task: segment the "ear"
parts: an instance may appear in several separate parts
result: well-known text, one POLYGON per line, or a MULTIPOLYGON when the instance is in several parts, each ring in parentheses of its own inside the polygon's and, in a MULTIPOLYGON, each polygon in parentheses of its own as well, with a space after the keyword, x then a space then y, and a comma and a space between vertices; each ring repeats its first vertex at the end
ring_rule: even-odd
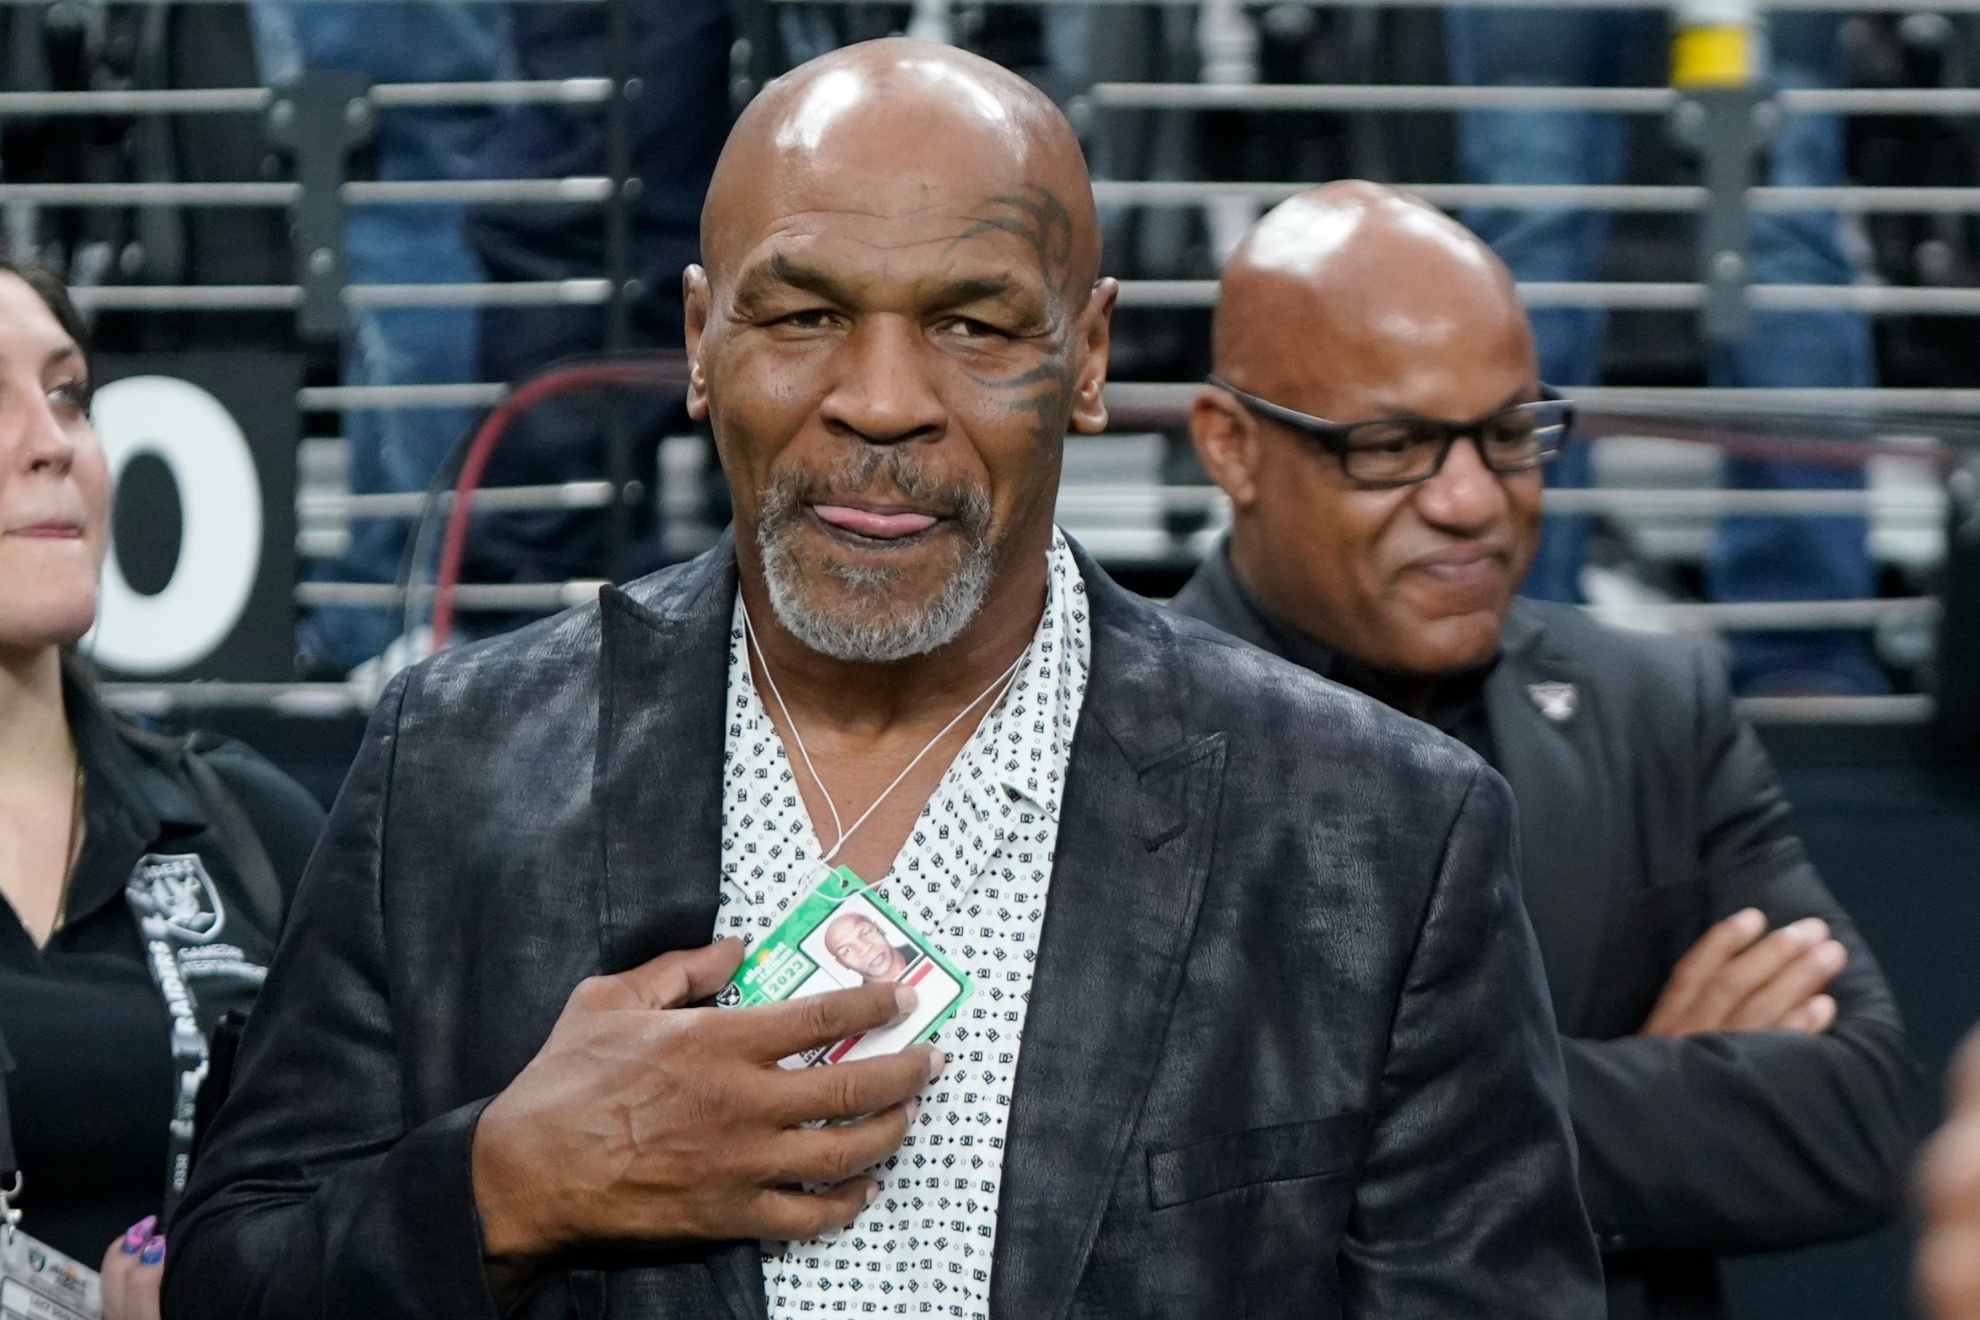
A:
POLYGON ((689 416, 696 421, 705 420, 709 409, 706 371, 702 359, 701 351, 704 334, 711 314, 712 298, 707 272, 699 264, 689 264, 683 274, 685 346, 690 368, 686 406, 689 416))
POLYGON ((1071 430, 1081 434, 1101 434, 1107 429, 1108 417, 1104 396, 1110 345, 1111 317, 1118 298, 1119 284, 1109 276, 1097 281, 1075 329, 1082 345, 1083 355, 1075 385, 1070 416, 1071 430))
POLYGON ((1189 412, 1190 431, 1199 460, 1211 479, 1228 494, 1235 511, 1247 510, 1257 499, 1261 445, 1256 419, 1225 391, 1205 384, 1192 400, 1189 412))

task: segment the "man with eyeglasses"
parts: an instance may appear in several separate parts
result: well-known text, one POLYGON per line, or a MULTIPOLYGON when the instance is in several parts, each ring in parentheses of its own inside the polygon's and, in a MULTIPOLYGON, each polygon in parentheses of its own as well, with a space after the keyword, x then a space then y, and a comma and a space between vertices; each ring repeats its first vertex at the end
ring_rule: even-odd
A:
POLYGON ((1689 642, 1610 630, 1572 608, 1516 598, 1541 528, 1541 468, 1571 442, 1573 409, 1538 383, 1530 331, 1509 274, 1489 248, 1437 211, 1391 189, 1348 181, 1290 199, 1257 224, 1224 269, 1215 333, 1215 372, 1191 405, 1196 452, 1232 502, 1232 530, 1174 602, 1176 608, 1431 723, 1476 750, 1509 780, 1518 807, 1525 905, 1539 939, 1568 1072, 1584 1199, 1604 1250, 1612 1318, 1724 1316, 1717 1257, 1849 1237, 1886 1223, 1901 1203, 1918 1078, 1891 996, 1869 950, 1807 861, 1765 752, 1733 709, 1721 661, 1689 642))

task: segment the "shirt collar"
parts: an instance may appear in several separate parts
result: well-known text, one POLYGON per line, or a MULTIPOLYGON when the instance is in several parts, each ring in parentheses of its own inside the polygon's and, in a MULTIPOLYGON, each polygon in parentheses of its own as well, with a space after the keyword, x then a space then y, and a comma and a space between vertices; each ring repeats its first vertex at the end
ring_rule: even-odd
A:
POLYGON ((64 675, 65 708, 84 778, 85 831, 82 852, 75 865, 65 908, 65 924, 72 925, 121 895, 132 867, 143 853, 183 847, 177 842, 206 828, 206 818, 177 769, 162 760, 169 741, 146 734, 135 735, 161 744, 155 752, 133 744, 83 675, 71 672, 64 675))
POLYGON ((1009 801, 1026 800, 1055 819, 1062 801, 1072 733, 1088 677, 1091 643, 1083 580, 1063 532, 1055 527, 1048 558, 1047 597, 1044 612, 1012 687, 1023 684, 1029 696, 1032 716, 1027 728, 1012 728, 1011 702, 1000 702, 993 715, 987 746, 992 749, 993 777, 1009 801), (1013 742, 1023 744, 1019 770, 1006 771, 1004 758, 994 752, 1013 742), (1055 728, 1063 731, 1063 745, 1055 748, 1052 743, 1055 728))
MULTIPOLYGON (((1305 668, 1370 696, 1381 686, 1374 672, 1354 657, 1340 653, 1271 614, 1249 591, 1230 562, 1227 537, 1208 558, 1201 569, 1207 590, 1228 615, 1235 615, 1255 630, 1254 643, 1305 668)), ((1497 665, 1497 655, 1490 662, 1445 684, 1428 722, 1448 734, 1457 728, 1471 710, 1482 704, 1483 683, 1497 665)))
POLYGON ((1268 613, 1242 582, 1230 561, 1228 538, 1223 538, 1203 562, 1195 579, 1210 598, 1219 617, 1241 623, 1238 635, 1268 651, 1323 676, 1332 677, 1337 658, 1333 649, 1268 613))

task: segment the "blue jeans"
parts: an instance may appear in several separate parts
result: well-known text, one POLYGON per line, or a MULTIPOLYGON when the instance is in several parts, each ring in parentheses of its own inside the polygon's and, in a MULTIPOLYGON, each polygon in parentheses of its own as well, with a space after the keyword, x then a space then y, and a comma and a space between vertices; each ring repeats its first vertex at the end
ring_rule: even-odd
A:
MULTIPOLYGON (((262 0, 251 9, 262 78, 277 85, 311 68, 358 72, 375 81, 478 81, 517 76, 506 6, 472 3, 280 3, 262 0)), ((477 318, 474 308, 359 309, 344 353, 343 378, 347 384, 375 385, 466 382, 477 379, 477 318)), ((463 237, 464 209, 456 205, 353 208, 347 218, 344 237, 347 274, 352 283, 477 283, 487 276, 463 237)), ((352 410, 343 416, 353 492, 423 491, 453 445, 475 419, 471 409, 352 410)), ((472 107, 389 111, 381 116, 374 148, 379 179, 480 178, 498 111, 472 107)), ((299 646, 309 667, 346 670, 379 652, 388 640, 383 610, 338 608, 313 610, 298 626, 299 646)), ((311 565, 308 576, 321 580, 388 582, 394 578, 410 526, 403 518, 354 520, 350 548, 340 559, 311 565)))
MULTIPOLYGON (((1630 55, 1665 35, 1661 16, 1647 10, 1451 9, 1445 16, 1452 80, 1471 85, 1619 85, 1628 78, 1630 55)), ((1706 565, 1707 591, 1720 601, 1846 598, 1870 595, 1873 579, 1862 518, 1742 517, 1722 520, 1706 565)), ((1614 184, 1627 176, 1628 130, 1622 116, 1574 112, 1467 112, 1457 128, 1460 169, 1467 182, 1515 184, 1614 184)), ((1706 373, 1712 386, 1868 386, 1875 382, 1875 357, 1868 319, 1856 312, 1760 312, 1747 339, 1709 350, 1706 373)), ((1610 222, 1609 212, 1474 210, 1463 217, 1523 281, 1579 281, 1599 279, 1610 222)), ((1843 632, 1736 634, 1732 641, 1734 681, 1741 691, 1795 688, 1847 692, 1881 692, 1887 684, 1856 636, 1843 632)), ((1752 273, 1758 283, 1842 284, 1854 278, 1834 214, 1761 212, 1750 219, 1752 273)), ((1767 17, 1773 81, 1781 86, 1835 86, 1841 82, 1840 14, 1774 12, 1767 17)), ((1567 387, 1598 383, 1607 312, 1590 308, 1544 308, 1531 314, 1543 380, 1567 387)), ((1843 128, 1835 116, 1789 115, 1771 151, 1770 182, 1780 186, 1833 186, 1843 179, 1843 128)), ((1587 516, 1553 516, 1546 525, 1524 593, 1542 599, 1575 601, 1591 525, 1587 516)), ((1861 470, 1729 458, 1727 484, 1742 489, 1862 488, 1861 470)), ((1574 445, 1550 469, 1549 484, 1579 486, 1589 481, 1589 452, 1574 445)))

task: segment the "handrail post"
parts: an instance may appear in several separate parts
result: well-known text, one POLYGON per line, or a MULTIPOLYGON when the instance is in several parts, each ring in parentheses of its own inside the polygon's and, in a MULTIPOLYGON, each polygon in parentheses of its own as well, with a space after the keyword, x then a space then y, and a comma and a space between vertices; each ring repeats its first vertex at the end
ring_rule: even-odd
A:
POLYGON ((1748 229, 1748 190, 1754 183, 1754 158, 1770 141, 1779 124, 1779 110, 1766 83, 1764 25, 1755 0, 1680 0, 1674 8, 1671 83, 1681 96, 1670 121, 1677 139, 1698 153, 1706 199, 1699 231, 1700 276, 1704 289, 1699 331, 1708 341, 1723 342, 1744 338, 1752 324, 1747 290, 1751 282, 1748 229))
POLYGON ((349 332, 352 322, 343 297, 348 278, 344 249, 344 204, 342 193, 350 151, 372 137, 377 118, 369 97, 370 83, 361 76, 343 71, 309 70, 280 89, 268 108, 265 121, 270 139, 292 155, 300 191, 292 212, 292 232, 298 280, 304 294, 298 316, 299 334, 308 339, 337 339, 349 332))
POLYGON ((1944 749, 1965 759, 1980 756, 1980 458, 1968 458, 1949 474, 1945 556, 1940 591, 1942 606, 1938 627, 1936 659, 1936 733, 1944 749))
MULTIPOLYGON (((1259 36, 1240 0, 1206 0, 1200 9, 1197 33, 1201 56, 1200 82, 1209 85, 1244 86, 1256 84, 1259 79, 1258 53, 1259 36)), ((1212 255, 1220 268, 1258 217, 1258 203, 1249 196, 1237 194, 1213 197, 1205 203, 1205 216, 1212 255)))
POLYGON ((954 44, 954 26, 950 0, 913 0, 910 19, 904 34, 914 38, 947 44, 954 44))
MULTIPOLYGON (((634 102, 649 93, 634 65, 634 53, 642 49, 633 0, 607 0, 606 74, 612 89, 605 116, 606 174, 612 184, 604 215, 606 276, 612 293, 605 309, 603 346, 608 354, 623 353, 632 347, 633 307, 649 298, 666 297, 671 291, 645 289, 632 270, 633 209, 645 184, 634 172, 634 102)), ((616 391, 603 400, 608 478, 617 494, 607 511, 607 576, 622 583, 633 575, 634 506, 648 495, 634 476, 633 420, 622 397, 616 391)))

